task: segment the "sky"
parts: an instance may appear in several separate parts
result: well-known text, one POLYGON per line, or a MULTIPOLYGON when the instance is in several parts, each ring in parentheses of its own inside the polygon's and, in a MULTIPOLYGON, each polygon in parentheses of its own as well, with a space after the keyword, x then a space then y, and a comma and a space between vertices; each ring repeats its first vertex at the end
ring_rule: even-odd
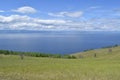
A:
POLYGON ((120 0, 0 0, 0 30, 36 30, 34 31, 43 30, 63 30, 67 31, 71 30, 84 31, 120 31, 120 0))

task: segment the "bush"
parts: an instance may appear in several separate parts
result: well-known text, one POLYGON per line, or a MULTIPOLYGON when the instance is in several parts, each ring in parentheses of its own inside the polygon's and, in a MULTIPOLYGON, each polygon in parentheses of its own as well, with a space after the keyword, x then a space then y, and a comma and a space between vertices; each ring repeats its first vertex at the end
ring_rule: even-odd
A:
POLYGON ((24 54, 26 56, 39 57, 45 57, 58 58, 62 58, 73 59, 77 59, 75 58, 77 57, 68 55, 54 54, 48 54, 44 53, 30 52, 20 52, 14 51, 4 50, 0 50, 0 54, 11 55, 17 55, 24 54))
POLYGON ((64 55, 63 59, 64 58, 71 59, 76 59, 76 57, 72 55, 73 56, 69 55, 64 55))

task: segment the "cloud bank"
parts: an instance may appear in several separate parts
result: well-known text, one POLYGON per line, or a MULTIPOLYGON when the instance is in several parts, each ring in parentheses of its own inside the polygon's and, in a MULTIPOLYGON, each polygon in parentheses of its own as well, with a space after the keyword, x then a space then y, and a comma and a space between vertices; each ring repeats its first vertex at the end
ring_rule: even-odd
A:
POLYGON ((73 30, 88 31, 120 31, 120 19, 101 19, 103 18, 99 19, 93 19, 85 21, 80 21, 64 20, 54 20, 48 19, 46 20, 38 18, 34 18, 27 16, 16 15, 4 16, 0 15, 0 30, 73 30))
MULTIPOLYGON (((37 17, 28 16, 29 14, 34 13, 34 14, 31 15, 36 15, 35 13, 36 13, 39 11, 29 6, 24 6, 17 9, 12 10, 10 15, 0 15, 0 30, 37 30, 35 31, 44 30, 71 30, 88 31, 120 31, 120 18, 117 17, 120 17, 119 12, 119 10, 117 10, 117 14, 112 12, 113 13, 109 13, 110 17, 100 16, 102 17, 96 18, 92 17, 91 15, 87 16, 88 17, 90 16, 90 18, 83 19, 80 17, 85 17, 82 15, 87 13, 86 12, 80 11, 75 11, 67 12, 67 11, 55 13, 45 13, 48 14, 44 17, 48 17, 48 18, 44 19, 38 18, 40 16, 37 14, 37 17), (49 17, 53 17, 55 19, 48 19, 50 18, 49 17), (17 13, 23 13, 18 15, 17 13), (16 13, 11 13, 13 12, 18 12, 16 13), (114 14, 114 18, 113 16, 114 14)), ((99 7, 91 7, 86 11, 89 11, 89 9, 95 9, 99 7)), ((5 13, 8 11, 0 10, 0 13, 5 13)), ((97 13, 91 13, 93 15, 97 13)), ((100 15, 101 14, 100 11, 99 11, 100 15)), ((40 15, 42 14, 40 13, 39 13, 40 15)))

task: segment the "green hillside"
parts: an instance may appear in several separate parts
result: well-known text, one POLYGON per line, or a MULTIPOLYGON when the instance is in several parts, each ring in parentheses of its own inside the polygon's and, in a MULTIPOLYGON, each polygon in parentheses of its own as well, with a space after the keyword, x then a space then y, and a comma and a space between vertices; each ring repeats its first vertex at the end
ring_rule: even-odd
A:
POLYGON ((91 58, 104 59, 120 59, 120 46, 114 46, 112 47, 104 48, 92 50, 88 50, 83 52, 71 54, 78 58, 91 58))
MULTIPOLYGON (((9 54, 5 55, 5 54, 0 54, 0 80, 119 80, 120 78, 120 46, 116 46, 118 47, 106 48, 93 50, 89 50, 84 52, 73 54, 72 55, 76 56, 78 59, 59 58, 49 57, 38 57, 28 56, 24 56, 24 59, 21 59, 20 55, 14 55, 9 54), (82 59, 79 59, 80 58, 82 59)), ((2 51, 4 52, 6 53, 6 51, 2 51)), ((11 53, 13 54, 13 52, 11 53)))

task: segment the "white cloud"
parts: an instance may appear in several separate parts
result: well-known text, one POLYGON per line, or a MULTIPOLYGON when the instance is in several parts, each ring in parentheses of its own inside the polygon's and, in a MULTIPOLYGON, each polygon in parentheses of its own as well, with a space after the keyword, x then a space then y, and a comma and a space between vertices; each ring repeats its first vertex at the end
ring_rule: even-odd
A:
POLYGON ((6 12, 4 10, 0 10, 0 12, 6 12))
POLYGON ((15 10, 11 10, 14 12, 23 13, 36 13, 37 11, 37 10, 29 6, 23 6, 25 7, 21 7, 15 10))
POLYGON ((99 6, 91 6, 93 7, 89 7, 89 9, 97 9, 102 7, 99 6))
POLYGON ((103 18, 99 19, 95 18, 97 19, 92 19, 84 21, 75 21, 77 22, 70 20, 46 20, 38 18, 33 18, 28 16, 14 15, 8 16, 4 16, 0 15, 0 30, 73 30, 88 31, 92 31, 90 30, 95 31, 120 31, 120 19, 116 18, 112 19, 107 19, 103 18))
POLYGON ((49 13, 48 15, 56 17, 71 17, 75 18, 80 17, 84 14, 83 13, 82 11, 78 11, 74 12, 65 12, 53 13, 49 13))
POLYGON ((49 16, 58 17, 64 17, 64 15, 60 13, 55 13, 57 14, 53 13, 48 13, 49 16))
POLYGON ((72 17, 81 17, 83 13, 84 12, 78 11, 80 12, 74 12, 68 13, 70 12, 64 14, 67 16, 72 17))
POLYGON ((56 29, 61 26, 66 24, 67 21, 63 20, 45 20, 37 18, 33 18, 28 16, 12 15, 10 16, 0 16, 0 29, 2 30, 6 29, 5 30, 7 29, 12 30, 23 30, 21 29, 26 30, 43 30, 52 29, 56 29))

